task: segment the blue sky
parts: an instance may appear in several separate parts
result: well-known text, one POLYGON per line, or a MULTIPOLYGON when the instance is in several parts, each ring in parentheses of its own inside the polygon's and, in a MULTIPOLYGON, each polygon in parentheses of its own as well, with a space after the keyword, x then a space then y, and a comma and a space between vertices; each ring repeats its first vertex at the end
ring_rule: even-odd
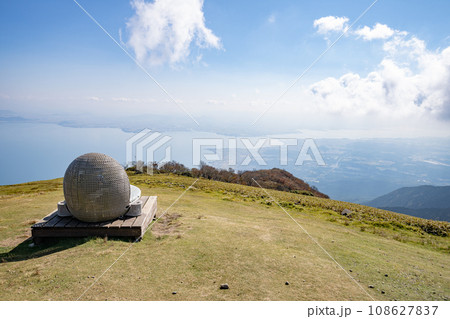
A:
POLYGON ((128 1, 78 1, 168 92, 177 101, 177 105, 72 1, 19 1, 0 2, 0 116, 7 119, 15 116, 42 122, 67 123, 71 125, 118 127, 134 131, 148 126, 155 130, 185 129, 232 134, 258 135, 310 131, 332 132, 338 130, 366 131, 368 136, 377 137, 381 130, 395 136, 450 136, 450 23, 448 19, 449 1, 394 1, 380 0, 275 104, 255 124, 251 125, 292 83, 373 1, 192 1, 185 9, 179 9, 182 2, 161 0, 132 3, 128 1), (200 125, 195 124, 181 109, 187 109, 200 125), (192 28, 192 33, 184 34, 185 28, 192 28), (144 53, 143 57, 136 56, 137 49, 144 53), (163 31, 156 29, 168 22, 163 31))

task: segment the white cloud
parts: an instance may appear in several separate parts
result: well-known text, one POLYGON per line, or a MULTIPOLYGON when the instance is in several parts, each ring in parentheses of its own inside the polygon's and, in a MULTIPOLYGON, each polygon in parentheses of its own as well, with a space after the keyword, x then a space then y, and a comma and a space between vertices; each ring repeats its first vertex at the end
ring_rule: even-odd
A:
POLYGON ((276 18, 274 14, 271 14, 268 19, 268 21, 271 25, 272 24, 276 22, 276 18))
POLYGON ((123 97, 114 97, 113 96, 112 101, 117 102, 137 102, 138 100, 138 99, 123 97))
MULTIPOLYGON (((349 34, 367 41, 379 39, 384 41, 382 46, 385 56, 374 71, 365 76, 354 73, 348 73, 338 78, 329 77, 310 86, 309 91, 311 103, 323 111, 333 114, 346 114, 350 116, 363 116, 368 117, 375 115, 381 118, 400 119, 405 116, 420 118, 420 117, 450 119, 450 47, 440 51, 432 52, 428 50, 424 41, 403 31, 395 30, 384 24, 377 23, 372 27, 364 26, 349 34)), ((317 32, 326 36, 328 32, 343 31, 347 26, 348 18, 328 16, 313 21, 317 32)))
POLYGON ((348 73, 338 78, 330 77, 314 84, 308 89, 313 103, 322 111, 333 114, 345 114, 351 116, 361 116, 375 120, 377 116, 381 119, 390 120, 396 119, 405 122, 407 118, 429 118, 450 119, 450 47, 437 52, 427 50, 425 43, 414 36, 406 37, 405 33, 400 32, 384 43, 383 48, 386 54, 377 69, 365 76, 353 73, 348 73))
MULTIPOLYGON (((368 26, 364 26, 350 33, 359 37, 362 37, 364 40, 369 41, 376 39, 387 39, 395 35, 405 36, 408 33, 404 31, 401 32, 397 30, 392 29, 385 24, 376 23, 372 28, 368 26)), ((326 36, 328 33, 335 32, 342 32, 349 28, 348 21, 350 20, 346 17, 327 16, 314 20, 313 25, 317 29, 317 33, 321 34, 326 36)))
POLYGON ((217 105, 224 105, 227 103, 223 100, 210 99, 206 101, 208 104, 217 105))
POLYGON ((443 166, 450 167, 450 165, 448 164, 433 160, 420 160, 423 162, 435 165, 439 165, 443 166))
POLYGON ((144 99, 125 97, 113 97, 110 99, 114 102, 118 102, 133 103, 141 103, 154 102, 157 100, 151 99, 144 99))
POLYGON ((365 26, 355 31, 355 34, 363 38, 363 39, 368 41, 376 39, 386 39, 391 37, 396 31, 390 28, 386 25, 384 24, 376 23, 374 27, 372 28, 365 26))
POLYGON ((145 2, 142 0, 135 0, 131 3, 135 11, 135 15, 128 21, 127 26, 130 36, 128 43, 133 49, 138 60, 142 62, 148 62, 153 65, 158 64, 168 63, 173 65, 186 60, 190 54, 190 47, 193 42, 198 48, 221 48, 220 39, 214 35, 212 31, 205 26, 205 20, 203 10, 203 0, 156 0, 153 2, 145 2))
POLYGON ((327 17, 323 17, 315 20, 313 24, 319 34, 326 34, 330 32, 340 32, 344 31, 347 27, 347 22, 350 20, 346 17, 342 17, 328 16, 327 17))
POLYGON ((103 98, 95 96, 91 96, 93 97, 89 97, 87 98, 88 100, 98 102, 103 101, 103 98))

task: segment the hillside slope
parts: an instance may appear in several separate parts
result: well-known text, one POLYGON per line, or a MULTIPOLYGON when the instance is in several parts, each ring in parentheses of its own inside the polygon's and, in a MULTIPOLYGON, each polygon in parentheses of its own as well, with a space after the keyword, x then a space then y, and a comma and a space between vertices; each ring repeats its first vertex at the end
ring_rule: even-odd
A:
POLYGON ((385 195, 379 197, 369 202, 365 203, 365 205, 384 209, 388 209, 393 211, 423 218, 450 221, 450 186, 438 186, 424 185, 422 186, 401 188, 385 195))
POLYGON ((131 182, 141 188, 144 195, 158 195, 158 214, 166 213, 145 235, 142 241, 131 246, 127 240, 94 238, 57 240, 41 246, 29 247, 29 226, 54 209, 57 202, 63 198, 61 179, 0 187, 0 283, 7 288, 0 291, 0 300, 75 300, 123 253, 127 251, 84 296, 82 300, 372 300, 448 300, 450 293, 450 272, 448 268, 449 223, 429 221, 357 205, 309 196, 271 190, 266 191, 259 188, 200 179, 189 189, 195 178, 160 174, 155 176, 130 175, 131 182), (343 271, 286 213, 290 214, 347 272, 343 271), (354 212, 346 217, 339 213, 345 207, 354 212), (221 283, 228 283, 230 290, 219 290, 221 283), (360 283, 360 288, 348 275, 360 283))
POLYGON ((308 184, 301 179, 297 178, 292 174, 284 170, 277 168, 273 168, 271 169, 265 170, 247 171, 242 173, 241 176, 242 183, 251 186, 256 186, 254 180, 258 182, 261 187, 283 191, 294 192, 301 194, 315 196, 323 198, 329 198, 328 196, 320 192, 316 189, 314 189, 308 184))
MULTIPOLYGON (((190 176, 196 178, 200 177, 205 179, 251 186, 257 186, 256 181, 261 187, 272 189, 325 198, 329 198, 328 195, 322 193, 299 178, 287 171, 282 169, 276 168, 262 170, 242 171, 236 172, 231 169, 227 170, 223 169, 219 169, 209 165, 202 163, 199 169, 195 168, 190 169, 182 164, 175 161, 165 163, 159 167, 156 164, 153 168, 154 173, 164 173, 162 174, 172 173, 177 175, 190 176)), ((131 173, 138 173, 135 166, 126 169, 131 173)), ((146 167, 143 167, 140 171, 146 172, 146 167)))

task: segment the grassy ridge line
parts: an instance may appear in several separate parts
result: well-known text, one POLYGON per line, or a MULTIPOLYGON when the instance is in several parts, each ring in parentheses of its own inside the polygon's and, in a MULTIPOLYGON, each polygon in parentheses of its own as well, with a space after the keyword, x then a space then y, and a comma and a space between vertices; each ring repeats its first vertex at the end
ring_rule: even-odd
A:
MULTIPOLYGON (((273 190, 268 190, 274 197, 278 201, 281 206, 301 211, 303 207, 313 207, 336 212, 335 217, 356 224, 366 225, 374 227, 387 228, 410 231, 444 237, 448 237, 450 233, 450 223, 442 221, 434 221, 388 211, 362 205, 334 200, 315 197, 273 190), (350 217, 345 217, 339 214, 345 209, 350 209, 353 213, 350 217)), ((195 188, 211 192, 217 192, 223 195, 229 195, 231 200, 237 199, 254 201, 258 200, 267 205, 272 205, 271 201, 262 189, 255 187, 209 180, 201 179, 196 183, 195 188)), ((152 176, 140 175, 130 175, 130 180, 136 184, 146 184, 150 186, 183 187, 187 187, 192 183, 193 179, 189 177, 178 176, 174 175, 156 175, 152 176)))
POLYGON ((56 179, 39 181, 35 181, 26 183, 7 185, 0 186, 0 196, 17 195, 34 194, 32 193, 47 192, 55 191, 63 187, 62 186, 63 178, 58 178, 56 179))
MULTIPOLYGON (((282 207, 302 212, 304 207, 310 207, 318 209, 317 213, 328 216, 326 220, 340 222, 346 225, 359 226, 363 231, 365 226, 384 230, 391 229, 401 233, 394 239, 410 241, 402 236, 412 232, 422 235, 427 234, 435 236, 448 237, 450 233, 450 223, 442 221, 434 221, 397 213, 357 204, 274 190, 268 190, 282 207), (353 213, 347 217, 339 215, 345 209, 350 209, 353 213)), ((258 187, 209 180, 201 178, 193 188, 223 196, 225 200, 243 200, 258 201, 262 204, 269 206, 274 204, 264 191, 258 187)), ((145 175, 128 172, 131 183, 138 185, 143 184, 153 187, 175 187, 186 188, 193 183, 194 178, 170 174, 145 175)), ((0 186, 0 196, 7 196, 21 194, 28 194, 54 191, 62 188, 62 178, 52 180, 32 182, 12 185, 0 186)))

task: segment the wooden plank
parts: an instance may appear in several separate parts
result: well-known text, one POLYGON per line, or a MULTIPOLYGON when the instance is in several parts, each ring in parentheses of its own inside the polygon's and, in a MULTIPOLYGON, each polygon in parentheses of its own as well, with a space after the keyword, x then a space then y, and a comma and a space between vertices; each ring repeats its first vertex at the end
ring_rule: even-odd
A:
POLYGON ((142 196, 140 199, 142 203, 142 207, 144 207, 146 204, 149 198, 149 196, 142 196))
POLYGON ((140 233, 141 238, 146 232, 149 226, 153 220, 153 218, 147 218, 141 226, 140 229, 141 235, 140 233))
POLYGON ((67 227, 75 227, 81 222, 77 219, 75 218, 72 218, 72 220, 64 226, 67 227))
POLYGON ((132 227, 140 227, 144 225, 148 218, 151 221, 155 215, 156 211, 156 198, 157 197, 153 196, 147 199, 146 204, 142 209, 142 214, 136 218, 135 222, 133 223, 132 227))
POLYGON ((59 222, 54 225, 54 227, 63 227, 70 222, 73 218, 74 217, 64 217, 62 218, 61 218, 59 222))
POLYGON ((144 214, 144 213, 136 217, 136 219, 133 224, 132 227, 140 227, 144 224, 145 220, 149 217, 148 214, 144 214))
POLYGON ((125 219, 124 218, 123 225, 122 223, 121 228, 127 227, 131 227, 136 219, 136 217, 129 217, 125 219))
POLYGON ((77 223, 77 228, 91 227, 93 223, 86 222, 80 221, 78 225, 77 223))
MULTIPOLYGON (((129 219, 130 218, 124 217, 120 218, 122 219, 117 219, 108 225, 105 225, 105 227, 112 228, 118 228, 122 227, 125 221, 129 219)), ((140 198, 143 202, 143 208, 147 202, 149 197, 148 196, 144 196, 140 198)), ((125 226, 123 227, 128 227, 129 221, 125 224, 125 226)))
POLYGON ((44 225, 45 228, 50 227, 52 227, 58 223, 58 222, 63 218, 57 215, 49 221, 44 225))
POLYGON ((157 202, 157 196, 150 196, 149 200, 153 201, 153 202, 154 208, 153 207, 153 206, 150 206, 149 209, 154 209, 154 214, 153 212, 153 216, 151 216, 152 219, 157 218, 157 209, 158 211, 157 202))
POLYGON ((144 207, 143 206, 141 215, 137 216, 136 219, 133 224, 132 227, 140 227, 148 216, 148 215, 145 209, 147 207, 144 207))
MULTIPOLYGON (((96 222, 91 222, 90 224, 89 222, 89 227, 96 227, 94 228, 101 227, 105 224, 105 222, 96 222)), ((106 221, 107 225, 108 224, 114 221, 115 220, 110 220, 106 221)))
POLYGON ((109 221, 101 222, 87 222, 79 221, 79 224, 76 226, 82 228, 87 227, 91 228, 93 227, 95 228, 100 227, 104 227, 108 225, 114 221, 110 220, 109 221))
POLYGON ((91 224, 90 227, 104 227, 108 228, 109 225, 113 223, 113 222, 117 220, 118 219, 112 219, 114 220, 110 220, 101 222, 89 223, 91 224))
POLYGON ((43 218, 33 225, 31 226, 34 227, 42 227, 48 222, 52 219, 57 216, 57 210, 54 211, 43 218))
POLYGON ((156 196, 149 197, 144 195, 141 199, 143 203, 142 212, 141 216, 96 223, 88 223, 80 221, 73 217, 59 217, 56 210, 51 213, 32 226, 32 236, 36 239, 48 237, 78 237, 95 236, 128 237, 139 238, 145 231, 152 220, 155 214, 157 206, 156 201, 156 196))
POLYGON ((32 237, 78 237, 97 236, 102 237, 106 236, 111 237, 117 236, 118 237, 137 237, 141 235, 140 229, 132 228, 79 228, 73 227, 69 228, 59 227, 55 227, 43 228, 40 227, 32 229, 32 237))
POLYGON ((109 228, 109 224, 110 225, 116 220, 110 220, 108 221, 102 222, 98 224, 98 227, 103 228, 109 228))
POLYGON ((157 197, 155 196, 151 196, 153 197, 150 197, 144 210, 144 215, 143 213, 144 218, 140 221, 141 223, 139 228, 140 230, 140 234, 137 238, 141 237, 144 235, 148 228, 150 224, 156 216, 157 208, 157 197))
POLYGON ((87 224, 90 225, 86 227, 94 228, 98 228, 100 224, 99 222, 91 222, 87 224))
POLYGON ((118 219, 116 220, 110 224, 109 223, 108 228, 120 228, 123 223, 124 220, 122 219, 118 219))
POLYGON ((147 213, 155 213, 152 215, 155 215, 151 217, 155 217, 157 208, 157 198, 156 196, 152 196, 148 198, 147 204, 144 208, 144 211, 147 213), (154 209, 154 212, 153 211, 154 209))

